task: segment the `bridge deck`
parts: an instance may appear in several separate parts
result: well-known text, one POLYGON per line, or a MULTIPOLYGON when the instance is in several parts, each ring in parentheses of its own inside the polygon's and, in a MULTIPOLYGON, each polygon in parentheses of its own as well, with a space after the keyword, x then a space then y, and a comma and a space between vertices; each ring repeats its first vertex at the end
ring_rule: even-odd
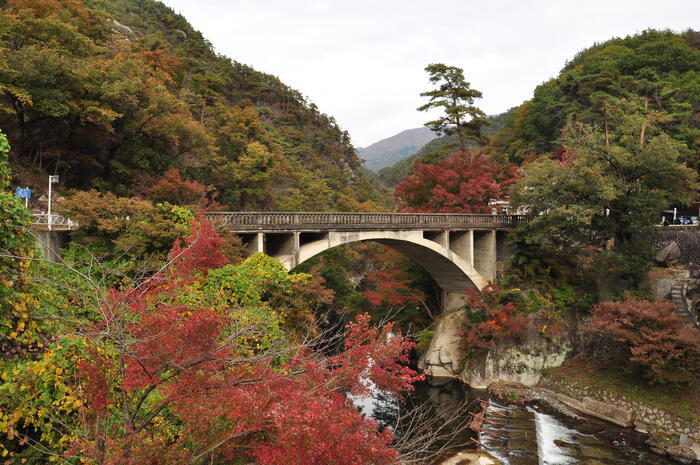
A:
POLYGON ((416 213, 338 213, 272 212, 212 212, 206 214, 206 219, 216 223, 227 225, 234 231, 244 232, 249 231, 301 230, 318 231, 331 230, 344 231, 367 230, 409 230, 480 229, 512 229, 524 220, 522 215, 515 215, 416 213))

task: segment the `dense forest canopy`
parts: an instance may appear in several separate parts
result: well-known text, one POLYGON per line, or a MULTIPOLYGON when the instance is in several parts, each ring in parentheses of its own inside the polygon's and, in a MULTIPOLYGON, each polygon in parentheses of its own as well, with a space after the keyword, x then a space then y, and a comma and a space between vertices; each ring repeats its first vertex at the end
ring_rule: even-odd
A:
POLYGON ((700 146, 700 125, 697 118, 700 107, 700 33, 691 29, 683 33, 649 30, 637 35, 613 39, 581 51, 563 68, 558 76, 543 83, 535 89, 533 98, 525 102, 512 113, 505 127, 495 138, 495 145, 513 161, 521 162, 527 155, 556 151, 559 147, 559 137, 567 121, 571 119, 598 126, 609 132, 613 131, 615 115, 621 105, 628 105, 624 112, 637 111, 643 113, 673 138, 684 143, 688 162, 697 169, 700 146))
POLYGON ((62 187, 111 191, 119 195, 144 195, 151 184, 170 168, 176 168, 184 178, 212 187, 217 200, 228 209, 326 210, 369 210, 377 208, 384 198, 363 171, 348 134, 329 116, 322 113, 299 92, 290 88, 277 78, 216 54, 209 43, 182 18, 160 2, 127 0, 44 1, 10 0, 3 5, 0 16, 0 128, 8 135, 13 149, 11 157, 16 182, 42 189, 46 172, 61 175, 62 187))

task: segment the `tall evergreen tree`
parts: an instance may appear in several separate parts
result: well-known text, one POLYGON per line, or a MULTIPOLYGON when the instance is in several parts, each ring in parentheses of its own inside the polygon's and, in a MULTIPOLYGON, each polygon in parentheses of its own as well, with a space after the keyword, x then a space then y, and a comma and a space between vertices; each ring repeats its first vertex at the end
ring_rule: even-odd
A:
POLYGON ((436 89, 421 93, 421 97, 428 97, 429 101, 417 109, 421 111, 426 111, 435 108, 443 108, 444 115, 432 121, 426 122, 425 126, 429 127, 439 135, 445 134, 449 135, 456 134, 458 138, 461 152, 466 152, 466 144, 467 140, 481 141, 480 128, 488 122, 483 111, 474 105, 475 99, 482 98, 482 93, 476 89, 472 89, 470 83, 465 80, 463 69, 438 63, 428 65, 424 70, 429 73, 430 82, 437 85, 436 89))

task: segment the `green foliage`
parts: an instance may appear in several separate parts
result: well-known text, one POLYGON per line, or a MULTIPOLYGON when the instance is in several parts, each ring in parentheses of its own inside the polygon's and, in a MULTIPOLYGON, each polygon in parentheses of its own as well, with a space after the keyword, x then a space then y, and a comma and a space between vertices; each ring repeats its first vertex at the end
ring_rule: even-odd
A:
POLYGON ((190 210, 164 202, 154 205, 148 201, 131 198, 118 197, 111 193, 101 193, 93 191, 76 191, 73 196, 62 203, 60 211, 80 224, 80 228, 72 233, 74 240, 91 248, 104 257, 123 254, 133 257, 151 253, 163 253, 169 249, 177 238, 181 238, 189 233, 189 224, 194 215, 190 210))
POLYGON ((184 289, 179 301, 183 304, 195 308, 209 308, 222 312, 234 312, 232 331, 241 330, 255 326, 265 336, 256 342, 264 349, 282 341, 286 337, 283 332, 284 328, 297 330, 304 326, 311 330, 309 323, 313 321, 316 306, 328 302, 332 294, 320 288, 318 283, 311 275, 304 273, 289 273, 278 260, 262 254, 255 254, 238 265, 227 265, 210 271, 204 280, 198 281, 184 289))
POLYGON ((700 51, 697 40, 698 32, 691 30, 681 34, 665 31, 648 30, 638 35, 612 39, 582 51, 561 70, 559 76, 538 86, 532 99, 523 104, 512 113, 506 126, 496 137, 496 145, 507 154, 511 161, 520 162, 532 154, 558 151, 560 134, 569 119, 575 117, 578 121, 598 126, 606 133, 614 133, 616 105, 623 101, 636 102, 640 110, 648 116, 661 115, 660 128, 673 139, 685 144, 684 159, 697 169, 699 144, 697 114, 700 103, 699 75, 700 71, 700 51))
POLYGON ((421 351, 425 351, 428 349, 429 345, 432 340, 435 333, 433 328, 425 328, 416 334, 415 338, 416 338, 417 349, 421 351))
POLYGON ((0 364, 0 405, 4 406, 0 414, 0 430, 8 440, 1 446, 4 450, 13 449, 22 451, 13 455, 17 463, 41 463, 45 458, 33 448, 21 447, 21 438, 27 434, 35 435, 38 442, 45 444, 66 444, 77 439, 79 431, 75 429, 74 416, 83 403, 82 394, 75 385, 73 380, 76 374, 78 361, 84 354, 84 341, 80 338, 66 337, 54 343, 36 359, 19 359, 0 364), (56 424, 57 416, 63 420, 65 424, 56 424))
POLYGON ((561 313, 565 313, 567 309, 577 302, 577 298, 576 291, 574 287, 568 284, 564 284, 559 287, 552 290, 552 298, 555 308, 561 313))
POLYGON ((32 265, 31 259, 35 256, 34 241, 29 231, 30 225, 29 213, 20 200, 6 190, 9 186, 10 171, 7 162, 10 147, 4 134, 0 131, 0 345, 8 357, 27 348, 22 345, 35 341, 35 335, 28 315, 38 302, 31 295, 32 280, 28 274, 32 265))
POLYGON ((4 192, 9 186, 10 178, 10 170, 8 160, 8 154, 10 150, 9 142, 4 134, 0 132, 0 191, 4 192))
POLYGON ((565 151, 559 160, 542 157, 524 166, 524 174, 512 188, 512 202, 529 210, 529 220, 518 233, 521 242, 544 253, 571 255, 579 253, 587 246, 599 246, 601 240, 612 239, 613 244, 608 253, 600 259, 609 264, 609 271, 618 270, 618 277, 634 285, 638 284, 645 270, 645 263, 650 245, 645 239, 651 228, 657 221, 658 212, 672 204, 692 201, 697 184, 697 175, 682 162, 684 146, 664 133, 649 117, 638 113, 630 112, 619 116, 614 134, 584 124, 571 122, 565 129, 561 141, 565 151))

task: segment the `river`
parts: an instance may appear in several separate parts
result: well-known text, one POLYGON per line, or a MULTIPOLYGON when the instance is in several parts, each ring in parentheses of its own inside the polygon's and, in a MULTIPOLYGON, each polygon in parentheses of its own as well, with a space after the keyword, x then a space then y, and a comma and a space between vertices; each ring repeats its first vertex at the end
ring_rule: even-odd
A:
MULTIPOLYGON (((571 418, 544 405, 522 405, 506 404, 489 398, 486 392, 473 390, 455 380, 437 385, 422 383, 416 386, 416 390, 404 404, 407 410, 428 407, 432 412, 424 418, 437 419, 436 426, 445 421, 466 424, 473 413, 485 407, 484 420, 479 434, 466 429, 461 430, 449 439, 459 444, 461 448, 450 448, 451 453, 439 460, 433 460, 433 464, 459 463, 465 465, 470 464, 468 460, 446 459, 461 450, 466 450, 466 445, 480 443, 481 449, 503 465, 620 465, 624 464, 647 465, 670 464, 669 460, 653 453, 644 445, 645 435, 598 419, 582 415, 583 420, 571 418), (465 411, 459 415, 461 421, 455 421, 454 412, 467 403, 471 412, 465 411)), ((373 398, 357 400, 364 412, 376 418, 393 429, 397 417, 401 416, 399 403, 378 393, 373 398)))

